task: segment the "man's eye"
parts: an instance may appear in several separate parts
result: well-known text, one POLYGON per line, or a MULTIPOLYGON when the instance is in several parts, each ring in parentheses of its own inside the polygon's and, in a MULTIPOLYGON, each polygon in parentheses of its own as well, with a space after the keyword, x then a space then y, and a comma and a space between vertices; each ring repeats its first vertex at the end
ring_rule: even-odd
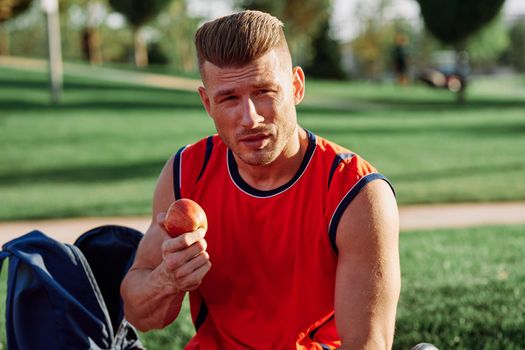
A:
POLYGON ((224 102, 236 100, 236 96, 230 95, 232 96, 227 96, 223 98, 220 102, 224 102))

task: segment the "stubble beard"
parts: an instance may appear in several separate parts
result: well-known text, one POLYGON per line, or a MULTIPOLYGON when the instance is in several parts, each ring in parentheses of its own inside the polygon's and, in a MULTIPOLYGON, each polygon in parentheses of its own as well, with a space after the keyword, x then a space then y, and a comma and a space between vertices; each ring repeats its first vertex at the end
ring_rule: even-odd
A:
MULTIPOLYGON (((243 162, 251 166, 262 166, 270 164, 271 162, 275 160, 280 152, 279 147, 277 135, 273 132, 270 132, 271 137, 268 143, 262 149, 254 150, 243 150, 241 146, 237 142, 233 142, 229 147, 238 158, 243 162)), ((257 132, 251 132, 249 133, 244 133, 235 138, 238 140, 252 134, 256 134, 257 132)), ((259 130, 258 132, 264 132, 269 130, 259 130)))
MULTIPOLYGON (((286 127, 272 131, 265 128, 261 128, 255 132, 251 132, 246 134, 255 134, 258 132, 262 132, 269 131, 270 135, 272 136, 269 143, 263 149, 252 151, 241 151, 238 147, 233 148, 229 146, 236 156, 245 163, 251 166, 265 166, 270 164, 276 160, 282 153, 286 146, 290 141, 292 136, 297 128, 297 124, 293 125, 286 125, 286 127), (284 132, 281 134, 278 132, 284 132)), ((248 135, 239 135, 238 139, 248 135)))

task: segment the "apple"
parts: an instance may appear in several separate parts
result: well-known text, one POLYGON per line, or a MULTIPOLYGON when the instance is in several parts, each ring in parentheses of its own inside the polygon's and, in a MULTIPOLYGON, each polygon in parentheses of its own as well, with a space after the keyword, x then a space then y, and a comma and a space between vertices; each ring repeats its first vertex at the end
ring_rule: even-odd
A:
POLYGON ((194 231, 200 228, 207 229, 207 220, 206 215, 201 206, 191 199, 183 198, 173 202, 169 207, 166 213, 166 217, 164 221, 164 226, 166 230, 171 237, 175 237, 181 234, 194 231))

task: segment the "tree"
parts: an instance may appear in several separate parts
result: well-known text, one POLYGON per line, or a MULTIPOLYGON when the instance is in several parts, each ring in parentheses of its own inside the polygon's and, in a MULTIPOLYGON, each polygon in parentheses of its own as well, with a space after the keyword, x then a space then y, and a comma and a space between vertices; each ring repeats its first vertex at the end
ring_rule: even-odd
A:
POLYGON ((505 0, 417 0, 419 2, 423 19, 428 30, 438 39, 445 44, 462 45, 469 36, 480 29, 496 17, 502 7, 505 0))
MULTIPOLYGON (((456 57, 466 57, 460 53, 466 49, 467 41, 471 35, 477 32, 497 16, 500 11, 505 0, 417 0, 420 6, 422 16, 428 31, 444 44, 453 46, 457 53, 456 57)), ((465 88, 458 91, 458 101, 462 102, 464 99, 465 88)), ((458 60, 456 66, 464 65, 466 63, 458 60)))
POLYGON ((165 8, 169 4, 171 0, 108 0, 113 9, 125 16, 132 28, 135 52, 135 64, 139 67, 143 67, 148 65, 147 44, 142 37, 140 31, 141 27, 147 22, 159 14, 161 10, 165 8))
POLYGON ((375 21, 370 19, 359 34, 351 43, 351 48, 359 67, 359 74, 369 79, 375 80, 380 79, 383 74, 386 67, 385 57, 388 55, 386 53, 387 49, 385 43, 390 43, 390 28, 384 25, 376 23, 375 21))
POLYGON ((400 18, 393 20, 388 19, 386 15, 389 8, 393 5, 391 0, 361 1, 356 8, 355 17, 358 22, 359 34, 349 44, 356 67, 354 75, 374 80, 381 80, 384 76, 386 72, 392 64, 392 51, 395 40, 396 33, 402 33, 406 35, 406 42, 411 35, 411 28, 409 23, 400 18))
POLYGON ((199 24, 200 19, 191 17, 185 12, 185 0, 173 0, 166 10, 161 13, 155 20, 152 25, 159 34, 157 46, 167 57, 170 64, 178 70, 184 72, 193 72, 197 70, 197 64, 196 54, 193 42, 193 36, 199 24))
POLYGON ((237 0, 237 3, 242 7, 247 9, 264 11, 273 15, 282 20, 285 25, 285 30, 289 46, 295 58, 299 60, 301 64, 307 62, 312 53, 311 50, 312 39, 319 31, 321 27, 328 19, 330 15, 330 0, 311 0, 307 1, 301 0, 237 0))
POLYGON ((502 16, 498 16, 483 28, 471 36, 468 41, 466 47, 469 57, 470 63, 473 69, 478 70, 489 70, 496 66, 498 60, 508 48, 510 43, 508 31, 502 20, 502 16))
POLYGON ((333 79, 343 79, 345 76, 341 66, 341 52, 339 42, 333 39, 330 35, 330 25, 328 19, 322 24, 320 32, 313 38, 313 56, 312 60, 305 70, 309 75, 320 78, 333 79))
POLYGON ((4 22, 11 18, 15 17, 29 8, 33 0, 0 0, 0 54, 9 54, 9 37, 6 31, 5 33, 2 27, 1 27, 4 22))
POLYGON ((84 3, 86 16, 85 25, 82 32, 82 50, 85 58, 92 64, 98 64, 102 63, 102 58, 100 40, 100 36, 98 28, 101 20, 96 17, 101 17, 99 14, 103 8, 101 2, 94 0, 88 0, 84 3))
POLYGON ((20 14, 29 8, 33 0, 0 0, 0 23, 1 23, 20 14))
POLYGON ((75 59, 83 58, 92 64, 101 64, 102 60, 101 41, 100 28, 106 18, 108 11, 108 6, 105 0, 60 0, 59 7, 60 13, 60 17, 64 19, 61 23, 61 28, 64 53, 67 57, 72 51, 76 55, 75 59))
POLYGON ((511 65, 519 72, 525 72, 525 19, 521 19, 514 22, 510 30, 510 39, 511 43, 509 53, 509 57, 511 65))

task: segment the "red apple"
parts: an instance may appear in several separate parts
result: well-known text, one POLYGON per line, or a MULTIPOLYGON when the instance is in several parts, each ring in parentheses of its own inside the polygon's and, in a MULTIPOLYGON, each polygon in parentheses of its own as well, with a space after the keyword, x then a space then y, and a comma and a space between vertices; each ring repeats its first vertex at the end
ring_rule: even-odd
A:
POLYGON ((200 228, 207 229, 207 220, 206 215, 201 206, 191 199, 183 198, 173 202, 169 207, 166 213, 166 217, 164 222, 164 226, 166 230, 171 237, 175 237, 183 233, 195 231, 200 228))

